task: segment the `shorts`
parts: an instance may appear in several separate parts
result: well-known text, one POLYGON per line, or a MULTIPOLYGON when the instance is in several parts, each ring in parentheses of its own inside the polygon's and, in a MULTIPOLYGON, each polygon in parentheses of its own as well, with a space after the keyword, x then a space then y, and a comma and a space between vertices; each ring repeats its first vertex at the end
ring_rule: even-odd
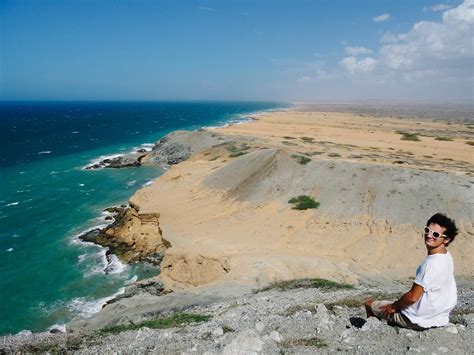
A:
POLYGON ((392 304, 394 301, 381 300, 383 301, 374 301, 371 306, 371 310, 378 319, 382 319, 386 320, 391 325, 395 325, 404 328, 420 331, 428 329, 420 326, 417 324, 411 322, 405 315, 400 312, 393 313, 388 316, 380 311, 380 307, 388 304, 392 304))

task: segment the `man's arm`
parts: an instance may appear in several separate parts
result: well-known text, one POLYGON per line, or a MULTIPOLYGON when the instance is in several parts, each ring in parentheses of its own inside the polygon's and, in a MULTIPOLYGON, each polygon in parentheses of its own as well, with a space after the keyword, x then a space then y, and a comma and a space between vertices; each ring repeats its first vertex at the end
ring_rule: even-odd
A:
POLYGON ((381 307, 381 311, 387 314, 392 314, 396 312, 407 308, 418 301, 422 296, 424 292, 424 288, 416 283, 413 283, 412 288, 399 299, 395 302, 381 307))

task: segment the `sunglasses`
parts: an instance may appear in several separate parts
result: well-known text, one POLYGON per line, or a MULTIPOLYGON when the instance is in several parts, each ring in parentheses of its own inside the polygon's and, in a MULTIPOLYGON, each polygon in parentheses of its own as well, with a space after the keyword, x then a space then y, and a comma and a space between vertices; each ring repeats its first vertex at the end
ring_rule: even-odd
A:
POLYGON ((441 237, 446 238, 447 236, 443 234, 441 234, 438 232, 434 231, 427 227, 425 227, 424 230, 424 234, 427 235, 431 232, 431 233, 434 238, 438 238, 441 237))

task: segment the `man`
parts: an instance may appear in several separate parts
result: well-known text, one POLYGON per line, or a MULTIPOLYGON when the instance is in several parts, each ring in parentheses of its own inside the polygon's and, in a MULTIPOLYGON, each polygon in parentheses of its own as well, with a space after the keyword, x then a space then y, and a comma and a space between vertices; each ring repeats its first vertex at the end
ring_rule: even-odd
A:
POLYGON ((449 321, 449 313, 455 307, 457 300, 457 290, 453 273, 454 269, 451 255, 446 248, 454 239, 457 233, 455 222, 442 214, 437 213, 428 220, 423 231, 424 242, 427 249, 427 255, 423 262, 416 270, 416 277, 411 289, 395 302, 367 300, 365 304, 367 317, 375 316, 380 319, 385 319, 390 323, 401 327, 420 330, 447 325, 449 321))

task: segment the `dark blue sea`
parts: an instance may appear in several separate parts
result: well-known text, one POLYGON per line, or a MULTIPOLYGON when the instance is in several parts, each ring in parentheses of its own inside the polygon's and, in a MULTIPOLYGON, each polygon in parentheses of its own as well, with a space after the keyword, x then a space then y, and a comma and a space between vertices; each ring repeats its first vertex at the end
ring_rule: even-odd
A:
POLYGON ((144 168, 84 170, 85 166, 101 157, 128 152, 141 147, 148 147, 166 134, 177 129, 193 130, 205 127, 236 123, 248 119, 252 113, 285 107, 277 103, 225 102, 1 102, 0 108, 0 335, 24 330, 43 331, 54 325, 63 325, 77 315, 89 315, 98 311, 105 302, 131 282, 158 274, 158 268, 142 263, 125 265, 115 258, 111 263, 106 260, 104 248, 80 242, 76 237, 88 229, 105 223, 104 208, 125 203, 134 192, 163 173, 157 168, 144 168))

